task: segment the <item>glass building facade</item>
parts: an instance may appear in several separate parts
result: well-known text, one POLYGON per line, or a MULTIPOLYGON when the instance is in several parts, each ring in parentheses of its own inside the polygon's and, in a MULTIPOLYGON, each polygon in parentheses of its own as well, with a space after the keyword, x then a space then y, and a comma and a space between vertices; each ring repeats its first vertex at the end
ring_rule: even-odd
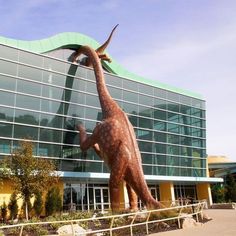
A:
MULTIPOLYGON (((64 173, 64 203, 76 202, 81 205, 88 205, 89 201, 91 207, 102 200, 109 204, 109 200, 108 180, 103 178, 109 171, 104 163, 91 148, 86 156, 81 153, 79 143, 79 137, 76 125, 83 123, 88 133, 92 132, 97 123, 101 121, 102 117, 100 105, 98 97, 93 69, 70 63, 68 59, 73 51, 66 49, 60 49, 44 54, 39 54, 0 44, 0 157, 3 158, 10 155, 13 149, 19 145, 19 140, 30 139, 34 144, 34 155, 43 158, 49 158, 55 160, 58 166, 58 170, 64 173), (94 181, 91 173, 97 174, 100 178, 94 181), (77 177, 79 176, 85 176, 83 180, 77 177)), ((163 175, 163 180, 168 180, 169 177, 207 177, 206 152, 205 101, 201 99, 171 90, 167 90, 154 85, 149 82, 141 82, 119 76, 108 72, 104 72, 107 86, 111 95, 126 113, 134 127, 142 158, 142 165, 145 175, 150 178, 163 175)), ((158 182, 151 181, 150 189, 155 197, 159 197, 158 182)), ((101 207, 105 206, 105 202, 101 207)))
MULTIPOLYGON (((1 45, 0 76, 0 125, 1 129, 0 140, 0 156, 10 155, 13 147, 18 145, 18 141, 27 138, 32 139, 35 146, 34 156, 56 159, 60 170, 64 171, 108 173, 108 169, 92 149, 84 158, 80 151, 78 133, 75 126, 82 122, 90 134, 102 117, 93 70, 43 55, 39 55, 1 45)), ((186 176, 206 177, 206 142, 205 119, 205 102, 201 100, 123 78, 105 72, 105 79, 111 95, 128 115, 131 122, 134 126, 142 157, 143 168, 145 175, 186 176)))

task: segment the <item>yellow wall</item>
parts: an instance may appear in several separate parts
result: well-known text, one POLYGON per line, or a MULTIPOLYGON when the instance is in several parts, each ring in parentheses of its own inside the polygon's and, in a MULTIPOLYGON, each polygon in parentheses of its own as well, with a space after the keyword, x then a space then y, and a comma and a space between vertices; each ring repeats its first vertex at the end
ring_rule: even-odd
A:
MULTIPOLYGON (((4 180, 2 185, 0 187, 0 206, 2 206, 4 202, 5 202, 7 206, 10 200, 11 194, 13 193, 13 189, 12 186, 11 181, 7 180, 4 180)), ((54 185, 56 186, 60 189, 60 193, 63 198, 63 194, 64 188, 63 183, 60 179, 59 182, 56 184, 54 185)), ((18 202, 19 212, 21 208, 22 207, 23 201, 20 197, 19 199, 18 202)), ((43 199, 45 200, 46 194, 45 192, 43 195, 43 199)), ((32 197, 31 202, 33 205, 34 199, 32 197)), ((44 213, 45 212, 41 213, 44 214, 44 213)))
POLYGON ((174 186, 172 182, 167 182, 163 183, 160 183, 159 187, 160 191, 160 201, 175 201, 174 186))
POLYGON ((212 205, 212 198, 210 184, 208 183, 200 183, 202 184, 198 184, 196 185, 198 200, 202 200, 206 199, 209 205, 212 205))

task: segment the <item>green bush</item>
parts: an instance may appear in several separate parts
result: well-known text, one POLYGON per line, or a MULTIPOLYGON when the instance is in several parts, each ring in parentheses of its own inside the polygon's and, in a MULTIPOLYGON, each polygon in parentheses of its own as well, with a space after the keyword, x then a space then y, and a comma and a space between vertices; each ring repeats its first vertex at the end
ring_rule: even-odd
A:
POLYGON ((17 197, 16 193, 12 193, 9 204, 8 203, 8 208, 10 212, 10 219, 13 220, 16 218, 17 218, 18 212, 18 208, 19 210, 17 202, 17 197))
POLYGON ((41 214, 43 209, 43 203, 42 194, 39 192, 38 191, 35 195, 35 199, 34 203, 33 208, 37 217, 40 217, 41 214))
POLYGON ((219 184, 214 184, 211 188, 212 195, 212 199, 214 203, 221 203, 225 202, 225 190, 224 186, 223 186, 219 184))
POLYGON ((48 192, 46 197, 45 206, 46 216, 54 215, 61 212, 62 210, 62 197, 60 193, 60 191, 58 187, 52 187, 48 192))
POLYGON ((7 206, 5 202, 4 202, 2 206, 1 207, 1 216, 3 223, 6 223, 7 217, 7 206))

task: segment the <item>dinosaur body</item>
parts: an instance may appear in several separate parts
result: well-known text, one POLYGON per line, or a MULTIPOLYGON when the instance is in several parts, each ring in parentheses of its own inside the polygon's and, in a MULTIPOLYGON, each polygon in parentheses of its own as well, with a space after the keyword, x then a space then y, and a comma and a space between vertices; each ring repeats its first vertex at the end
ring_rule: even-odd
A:
MULTIPOLYGON (((110 170, 110 179, 109 184, 111 200, 111 207, 113 212, 119 211, 120 201, 120 184, 124 181, 128 184, 128 188, 129 197, 134 201, 136 198, 135 193, 139 196, 143 203, 149 208, 158 208, 162 205, 152 197, 145 181, 141 163, 141 157, 133 127, 132 126, 127 116, 112 98, 109 93, 105 84, 103 72, 99 56, 96 51, 88 46, 81 46, 77 52, 76 56, 83 54, 87 56, 92 64, 95 73, 97 89, 101 106, 103 118, 102 122, 97 125, 94 129, 92 135, 88 136, 87 135, 84 127, 80 125, 78 129, 80 132, 80 148, 84 151, 92 147, 104 160, 110 170)), ((136 206, 134 202, 130 204, 136 207, 136 206)))

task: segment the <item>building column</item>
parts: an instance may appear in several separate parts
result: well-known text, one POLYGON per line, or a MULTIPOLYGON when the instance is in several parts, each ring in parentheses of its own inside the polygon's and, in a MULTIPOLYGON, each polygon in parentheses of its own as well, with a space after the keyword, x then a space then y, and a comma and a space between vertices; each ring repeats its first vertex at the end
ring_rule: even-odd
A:
POLYGON ((160 201, 166 202, 164 201, 170 202, 175 201, 174 186, 172 182, 163 182, 165 183, 161 183, 159 184, 160 196, 160 201))
POLYGON ((200 184, 196 184, 197 194, 198 200, 202 200, 206 199, 208 204, 208 205, 212 205, 212 198, 210 184, 208 183, 198 183, 200 184))

